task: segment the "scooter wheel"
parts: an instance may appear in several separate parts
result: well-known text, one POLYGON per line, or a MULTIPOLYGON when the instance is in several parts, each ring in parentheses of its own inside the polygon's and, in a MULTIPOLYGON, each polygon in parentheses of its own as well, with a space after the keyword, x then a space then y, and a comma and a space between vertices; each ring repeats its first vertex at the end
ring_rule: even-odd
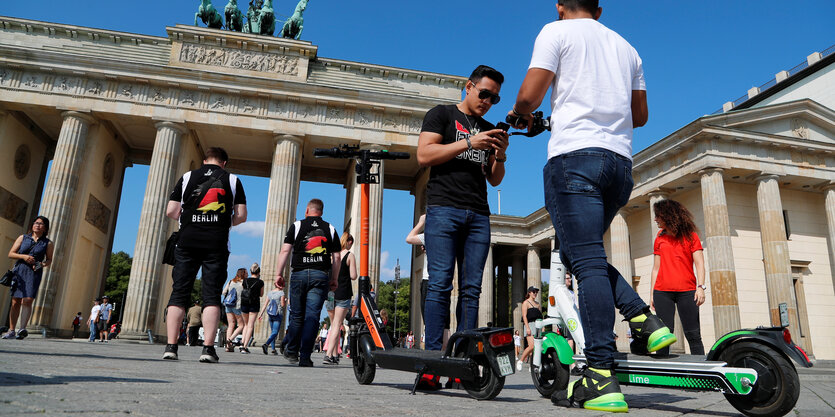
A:
POLYGON ((505 378, 497 375, 485 357, 477 357, 472 360, 478 365, 479 373, 479 377, 474 381, 462 381, 462 385, 470 396, 478 400, 489 400, 494 398, 500 393, 504 386, 505 378))
POLYGON ((555 349, 551 348, 542 354, 541 366, 537 370, 531 365, 531 375, 534 385, 537 390, 543 397, 550 398, 554 392, 566 389, 570 378, 570 371, 568 365, 561 364, 555 349))
POLYGON ((360 384, 365 385, 371 384, 373 382, 376 372, 376 364, 370 356, 371 354, 369 349, 373 349, 374 343, 370 335, 366 334, 359 335, 357 352, 351 352, 354 373, 357 380, 360 384))
POLYGON ((765 417, 778 416, 784 416, 793 409, 799 397, 800 385, 798 376, 795 368, 782 354, 763 344, 754 342, 742 342, 732 345, 719 355, 719 359, 726 362, 728 366, 754 369, 758 373, 757 381, 751 392, 746 395, 739 395, 725 394, 726 399, 735 408, 747 416, 765 417))

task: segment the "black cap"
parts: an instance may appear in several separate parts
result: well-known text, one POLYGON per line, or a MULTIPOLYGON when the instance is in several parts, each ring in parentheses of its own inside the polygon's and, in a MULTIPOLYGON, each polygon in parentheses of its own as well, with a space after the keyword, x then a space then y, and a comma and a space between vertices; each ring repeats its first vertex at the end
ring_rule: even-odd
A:
POLYGON ((539 292, 539 289, 533 286, 530 286, 527 290, 527 292, 539 292))
POLYGON ((102 300, 102 298, 100 297, 98 297, 94 299, 94 301, 101 302, 102 300))
POLYGON ((109 301, 109 296, 105 295, 100 298, 104 299, 108 299, 109 301))

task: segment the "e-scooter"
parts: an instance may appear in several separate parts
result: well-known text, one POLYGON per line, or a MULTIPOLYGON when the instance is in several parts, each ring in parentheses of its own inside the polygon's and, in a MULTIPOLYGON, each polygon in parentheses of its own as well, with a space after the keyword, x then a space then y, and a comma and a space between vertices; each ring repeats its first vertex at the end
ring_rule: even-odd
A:
POLYGON ((336 148, 314 150, 314 156, 321 157, 356 159, 357 182, 361 185, 361 236, 360 273, 358 289, 358 315, 349 319, 349 344, 355 377, 360 384, 370 384, 375 376, 377 366, 385 368, 418 373, 411 391, 413 395, 423 374, 457 378, 471 397, 481 400, 493 399, 502 390, 506 376, 514 373, 515 355, 511 328, 481 328, 457 332, 450 337, 445 351, 432 351, 394 347, 386 332, 375 301, 370 295, 370 279, 368 275, 368 255, 369 213, 368 206, 369 184, 379 182, 379 174, 371 172, 373 166, 378 165, 381 160, 408 159, 410 154, 384 151, 362 150, 355 146, 344 145, 336 148))
MULTIPOLYGON (((663 357, 647 355, 634 342, 631 347, 632 354, 618 353, 615 360, 615 373, 620 384, 658 387, 700 391, 717 391, 722 393, 733 407, 748 416, 783 416, 792 410, 799 397, 800 383, 792 360, 806 367, 813 366, 805 352, 793 342, 788 329, 784 327, 759 327, 730 332, 717 340, 706 356, 694 355, 671 355, 663 357)), ((547 317, 536 321, 531 371, 534 386, 543 396, 550 397, 555 393, 566 389, 569 382, 569 367, 571 363, 584 364, 584 337, 578 311, 570 291, 565 284, 566 271, 557 251, 551 253, 551 265, 547 317), (548 325, 568 329, 575 342, 579 353, 575 355, 565 338, 555 332, 543 332, 548 325)))

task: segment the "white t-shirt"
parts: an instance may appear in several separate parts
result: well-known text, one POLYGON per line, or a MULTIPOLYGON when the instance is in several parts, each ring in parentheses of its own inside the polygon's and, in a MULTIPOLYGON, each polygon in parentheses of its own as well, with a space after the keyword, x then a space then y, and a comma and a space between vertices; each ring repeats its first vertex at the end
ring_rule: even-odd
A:
POLYGON ((329 330, 330 329, 322 328, 321 330, 320 337, 324 339, 325 338, 327 337, 329 330))
POLYGON ((91 310, 91 313, 89 318, 87 322, 89 323, 94 321, 98 316, 101 306, 99 305, 94 305, 91 310))
POLYGON ((514 341, 514 345, 517 346, 521 346, 521 336, 519 335, 514 335, 513 337, 514 341))
POLYGON ((597 147, 607 149, 631 159, 633 134, 631 103, 633 90, 646 90, 641 58, 633 47, 619 35, 594 19, 570 19, 548 23, 538 35, 529 68, 540 68, 553 72, 555 76, 552 91, 551 137, 548 147, 548 158, 585 148, 597 147))
MULTIPOLYGON (((427 282, 429 278, 428 269, 428 257, 425 251, 424 250, 423 263, 422 280, 427 280, 427 282)), ((421 244, 425 247, 425 237, 424 233, 422 233, 416 236, 420 240, 421 244)))

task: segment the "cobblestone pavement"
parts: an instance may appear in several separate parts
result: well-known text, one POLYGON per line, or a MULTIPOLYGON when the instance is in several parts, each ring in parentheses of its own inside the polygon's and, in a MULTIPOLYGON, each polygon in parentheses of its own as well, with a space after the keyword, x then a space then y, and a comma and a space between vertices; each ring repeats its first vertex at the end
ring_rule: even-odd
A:
MULTIPOLYGON (((540 397, 532 385, 528 370, 508 377, 504 389, 495 400, 482 402, 471 399, 464 390, 447 390, 409 395, 414 374, 380 369, 372 385, 362 387, 356 381, 348 361, 337 367, 321 365, 321 354, 314 354, 315 369, 291 366, 280 356, 264 356, 257 347, 248 355, 220 352, 221 364, 197 363, 201 348, 180 346, 180 361, 161 361, 163 346, 113 341, 107 344, 31 337, 23 341, 0 339, 0 415, 6 416, 38 413, 53 415, 73 413, 86 415, 119 413, 151 416, 216 415, 305 415, 328 416, 354 415, 373 416, 415 415, 488 416, 532 415, 541 411, 563 415, 593 416, 606 414, 587 410, 557 408, 547 399, 540 397)), ((624 387, 631 414, 643 416, 734 416, 739 414, 717 393, 700 393, 633 387, 624 387)), ((835 366, 830 362, 809 370, 801 370, 802 391, 794 415, 807 416, 835 416, 835 366)))

